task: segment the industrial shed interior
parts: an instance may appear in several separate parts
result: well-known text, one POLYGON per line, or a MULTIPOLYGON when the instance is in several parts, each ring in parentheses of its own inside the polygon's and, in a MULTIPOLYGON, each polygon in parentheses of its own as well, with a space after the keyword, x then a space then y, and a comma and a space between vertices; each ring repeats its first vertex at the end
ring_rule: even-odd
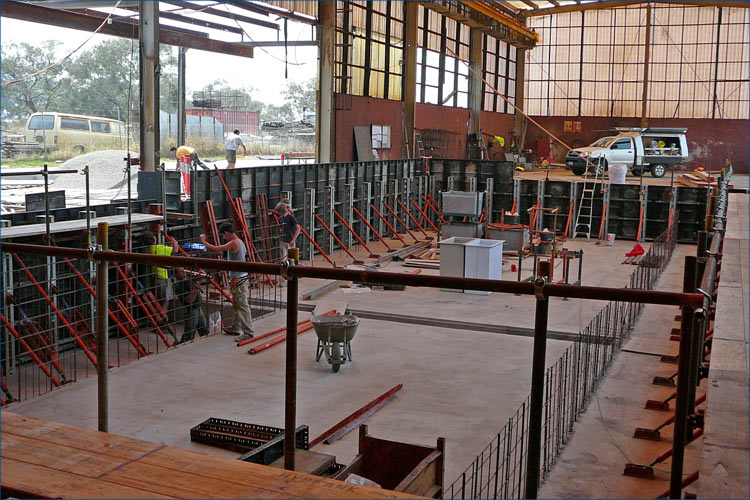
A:
POLYGON ((748 498, 748 311, 748 195, 750 84, 750 17, 746 1, 536 1, 106 1, 2 1, 0 14, 6 18, 132 39, 138 56, 135 151, 117 164, 125 179, 109 194, 88 187, 98 176, 96 160, 74 167, 6 168, 3 146, 2 197, 23 191, 27 204, 2 214, 2 424, 0 428, 0 494, 7 498, 748 498), (258 51, 306 45, 318 47, 314 154, 287 151, 272 162, 241 158, 242 137, 225 121, 226 157, 205 168, 189 152, 165 159, 159 107, 160 46, 179 47, 177 145, 186 144, 185 115, 232 116, 220 109, 186 112, 184 49, 232 55, 238 72, 263 70, 250 64, 258 51), (287 39, 287 22, 308 26, 311 41, 287 39), (255 25, 276 32, 265 41, 248 37, 255 25), (75 176, 85 188, 59 187, 75 176))

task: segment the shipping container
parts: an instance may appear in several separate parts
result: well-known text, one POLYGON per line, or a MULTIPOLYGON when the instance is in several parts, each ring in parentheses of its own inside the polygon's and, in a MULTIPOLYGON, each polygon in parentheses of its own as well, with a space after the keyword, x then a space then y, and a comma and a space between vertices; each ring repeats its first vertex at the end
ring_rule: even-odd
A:
POLYGON ((186 115, 192 115, 214 117, 223 124, 225 132, 230 132, 236 129, 240 129, 243 134, 247 134, 254 135, 259 133, 260 129, 260 112, 256 111, 222 109, 200 108, 191 108, 186 110, 186 115))

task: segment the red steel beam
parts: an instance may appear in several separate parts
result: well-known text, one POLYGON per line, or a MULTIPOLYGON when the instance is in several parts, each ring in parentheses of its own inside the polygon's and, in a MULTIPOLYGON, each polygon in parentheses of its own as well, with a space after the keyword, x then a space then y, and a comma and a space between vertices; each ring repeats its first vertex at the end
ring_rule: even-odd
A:
POLYGON ((139 353, 140 355, 145 357, 149 354, 145 349, 140 340, 136 340, 126 327, 116 320, 112 308, 116 308, 122 313, 126 320, 132 324, 137 328, 137 324, 127 311, 123 303, 119 299, 114 301, 108 309, 110 317, 117 321, 119 328, 133 346, 139 353))
POLYGON ((156 330, 158 334, 168 348, 172 346, 159 326, 141 299, 136 292, 132 284, 120 267, 117 262, 113 262, 113 264, 118 273, 125 282, 130 291, 135 297, 141 308, 156 330))
POLYGON ((352 207, 354 211, 367 226, 377 237, 386 247, 387 251, 391 252, 393 250, 377 231, 355 207, 352 207))
POLYGON ((397 216, 395 212, 388 204, 384 203, 383 204, 395 219, 406 231, 415 241, 415 242, 419 242, 420 240, 411 232, 406 224, 397 216))
POLYGON ((349 250, 345 245, 334 233, 317 214, 313 214, 316 219, 323 227, 334 239, 341 247, 352 259, 354 264, 363 264, 364 262, 360 260, 356 259, 356 258, 349 250))
POLYGON ((374 408, 392 398, 403 386, 403 384, 398 384, 386 392, 357 410, 313 440, 309 444, 309 449, 324 441, 338 431, 343 429, 355 421, 374 408))
POLYGON ((301 225, 298 225, 302 233, 330 264, 334 267, 336 267, 335 263, 331 259, 323 250, 314 240, 301 225))
POLYGON ((439 207, 432 199, 431 195, 427 195, 429 196, 427 198, 423 196, 422 197, 425 202, 426 202, 426 206, 430 207, 440 219, 441 223, 445 223, 446 222, 444 218, 441 214, 439 208, 439 207))
MULTIPOLYGON (((248 350, 248 354, 256 354, 287 340, 287 334, 283 334, 266 343, 259 345, 248 350)), ((313 328, 314 326, 311 322, 306 324, 297 330, 297 335, 305 332, 313 328)), ((320 316, 327 316, 334 315, 331 311, 320 316)))
MULTIPOLYGON (((286 330, 286 326, 279 328, 256 337, 237 343, 237 347, 239 347, 247 344, 252 343, 272 335, 282 332, 286 330)), ((311 321, 312 317, 297 323, 298 326, 300 326, 311 321)), ((331 314, 335 312, 334 310, 327 312, 322 315, 327 315, 331 314)))
POLYGON ((46 367, 42 361, 10 323, 2 313, 0 313, 0 318, 2 322, 11 333, 28 352, 32 358, 38 365, 48 378, 50 378, 55 386, 60 387, 61 383, 53 376, 48 367, 46 367))
POLYGON ((397 199, 397 202, 405 212, 410 219, 416 224, 419 230, 423 233, 426 238, 426 241, 430 241, 434 238, 428 236, 424 231, 419 223, 416 219, 416 218, 411 215, 407 206, 397 199))
POLYGON ((16 253, 11 252, 11 255, 28 277, 66 328, 82 349, 91 362, 96 368, 97 361, 93 355, 89 351, 75 333, 75 332, 64 316, 54 303, 46 292, 41 286, 24 263, 18 256, 16 253))
POLYGON ((438 229, 436 225, 432 223, 432 222, 428 216, 426 211, 424 211, 428 209, 426 205, 424 210, 422 210, 414 199, 410 197, 409 200, 413 206, 417 209, 422 216, 422 219, 420 219, 420 223, 422 220, 426 220, 428 224, 430 224, 437 234, 438 230, 438 229))
POLYGON ((349 225, 339 213, 334 209, 334 213, 344 225, 353 235, 358 241, 370 254, 369 258, 376 258, 380 256, 373 254, 371 250, 367 246, 366 244, 359 236, 349 225))
POLYGON ((392 232, 395 237, 399 240, 401 241, 404 246, 405 247, 409 245, 405 243, 405 242, 393 227, 386 219, 377 209, 374 205, 371 204, 371 208, 375 211, 376 215, 381 219, 392 232))

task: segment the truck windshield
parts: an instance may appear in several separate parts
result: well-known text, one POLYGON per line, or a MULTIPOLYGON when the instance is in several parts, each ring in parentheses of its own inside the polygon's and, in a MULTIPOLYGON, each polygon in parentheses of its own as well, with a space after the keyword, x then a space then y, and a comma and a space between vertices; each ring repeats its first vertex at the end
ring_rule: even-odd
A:
POLYGON ((49 130, 53 129, 54 125, 54 115, 36 115, 31 117, 28 126, 28 130, 49 130))
POLYGON ((604 137, 599 139, 590 145, 590 147, 608 147, 614 139, 614 137, 608 136, 609 137, 604 137))

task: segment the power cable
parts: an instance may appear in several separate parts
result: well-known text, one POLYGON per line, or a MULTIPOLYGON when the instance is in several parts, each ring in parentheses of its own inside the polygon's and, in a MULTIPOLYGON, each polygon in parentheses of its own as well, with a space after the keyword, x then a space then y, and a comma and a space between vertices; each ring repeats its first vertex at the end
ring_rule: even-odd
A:
POLYGON ((13 84, 19 83, 35 77, 45 73, 64 62, 81 49, 103 28, 103 26, 109 22, 111 17, 121 2, 121 0, 118 0, 108 15, 90 36, 80 45, 61 59, 29 75, 7 82, 3 82, 1 85, 3 88, 13 84))

